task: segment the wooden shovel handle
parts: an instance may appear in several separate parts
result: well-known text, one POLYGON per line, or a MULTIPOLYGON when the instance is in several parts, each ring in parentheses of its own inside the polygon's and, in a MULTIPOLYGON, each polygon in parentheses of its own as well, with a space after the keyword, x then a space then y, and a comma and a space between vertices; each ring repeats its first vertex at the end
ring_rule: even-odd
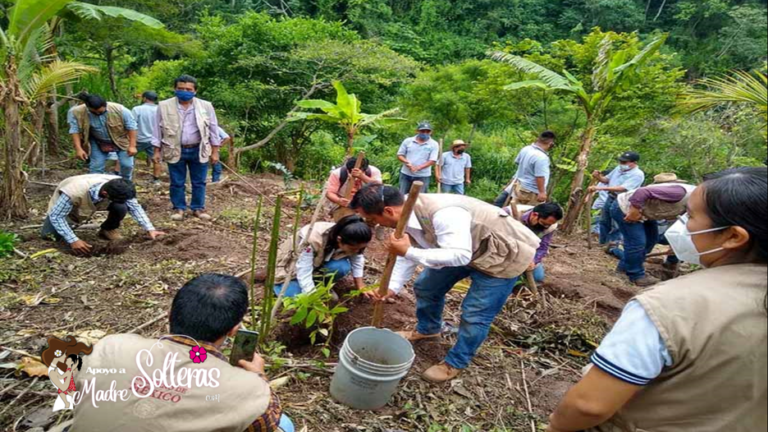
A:
MULTIPOLYGON (((412 185, 407 199, 405 203, 395 231, 395 236, 398 240, 404 236, 406 228, 423 185, 422 181, 415 181, 412 185)), ((390 253, 387 260, 381 279, 379 289, 379 295, 383 297, 387 295, 389 291, 389 286, 397 258, 395 254, 390 253)), ((384 302, 379 301, 375 304, 373 322, 373 326, 379 328, 383 320, 384 302)))
MULTIPOLYGON (((347 190, 345 198, 350 202, 352 198, 352 194, 354 187, 354 183, 356 180, 349 172, 349 177, 348 182, 352 182, 347 190)), ((355 166, 355 169, 361 169, 365 156, 365 152, 361 150, 358 154, 355 166)))

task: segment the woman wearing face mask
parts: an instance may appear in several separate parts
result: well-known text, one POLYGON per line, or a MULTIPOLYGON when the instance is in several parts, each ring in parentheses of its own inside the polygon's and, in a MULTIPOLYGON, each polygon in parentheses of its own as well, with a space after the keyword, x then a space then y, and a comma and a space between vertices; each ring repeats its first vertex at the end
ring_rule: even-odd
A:
POLYGON ((551 418, 550 432, 592 431, 607 432, 756 432, 768 429, 768 343, 768 300, 765 295, 768 283, 768 170, 764 168, 738 168, 713 175, 693 193, 688 204, 689 213, 674 225, 666 234, 679 259, 705 267, 685 277, 663 283, 637 297, 628 305, 619 321, 592 358, 593 365, 582 381, 569 392, 551 418))
MULTIPOLYGON (((342 219, 337 224, 322 222, 317 222, 308 241, 306 249, 298 253, 298 260, 296 264, 296 278, 289 283, 285 296, 294 297, 304 293, 310 293, 316 289, 315 280, 315 275, 323 277, 333 277, 336 282, 351 273, 354 277, 356 288, 361 291, 365 286, 363 277, 365 264, 364 251, 372 239, 373 233, 369 225, 360 217, 355 214, 342 219)), ((291 263, 292 237, 282 244, 279 251, 275 291, 277 296, 282 289, 291 263)), ((297 243, 301 244, 309 232, 309 226, 305 226, 299 233, 297 243)))

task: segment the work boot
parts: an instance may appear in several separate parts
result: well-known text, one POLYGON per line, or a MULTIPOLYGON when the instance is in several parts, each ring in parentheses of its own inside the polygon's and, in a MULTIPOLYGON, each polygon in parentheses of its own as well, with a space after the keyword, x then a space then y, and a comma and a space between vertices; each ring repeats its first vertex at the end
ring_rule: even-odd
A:
POLYGON ((444 362, 430 368, 424 372, 423 377, 427 382, 438 384, 453 380, 461 373, 461 370, 453 368, 444 362))
POLYGON ((644 287, 642 288, 650 287, 659 283, 660 281, 657 279, 653 277, 649 276, 645 276, 641 278, 633 281, 632 282, 633 284, 639 287, 644 287))
POLYGON ((108 231, 103 229, 101 229, 98 233, 99 237, 105 240, 112 241, 117 241, 122 239, 123 237, 122 236, 117 229, 108 231))
POLYGON ((203 210, 197 210, 193 212, 193 215, 203 221, 209 221, 213 218, 203 210))
POLYGON ((441 337, 440 333, 432 335, 423 335, 415 331, 404 331, 402 332, 397 332, 397 334, 405 339, 410 342, 413 343, 423 340, 440 338, 441 337))
POLYGON ((177 222, 183 221, 185 217, 185 212, 182 210, 176 210, 171 216, 170 220, 177 222))

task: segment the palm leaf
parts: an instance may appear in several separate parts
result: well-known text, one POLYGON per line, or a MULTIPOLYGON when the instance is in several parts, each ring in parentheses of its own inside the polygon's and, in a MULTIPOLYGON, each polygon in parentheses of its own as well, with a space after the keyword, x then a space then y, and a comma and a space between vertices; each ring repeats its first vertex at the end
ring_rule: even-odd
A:
POLYGON ((15 5, 12 9, 9 18, 8 35, 15 37, 17 42, 24 46, 34 31, 42 26, 50 19, 59 13, 71 0, 17 0, 15 5))
POLYGON ((733 103, 749 104, 758 108, 764 116, 768 116, 768 78, 761 71, 755 71, 751 74, 744 71, 736 71, 729 77, 706 79, 700 80, 699 83, 707 86, 708 90, 698 89, 691 90, 682 95, 680 105, 691 113, 708 110, 724 104, 733 103))
POLYGON ((408 120, 403 118, 398 118, 392 117, 400 112, 400 108, 395 108, 383 112, 378 114, 363 114, 363 118, 358 124, 359 127, 368 126, 368 125, 377 126, 382 126, 395 124, 400 123, 408 120))
POLYGON ((502 52, 494 52, 491 56, 494 60, 508 64, 522 72, 533 75, 553 89, 574 92, 573 88, 567 79, 561 75, 543 66, 519 56, 509 54, 502 52))
POLYGON ((610 35, 606 35, 600 43, 598 55, 595 61, 596 65, 593 70, 592 83, 595 91, 599 91, 603 89, 611 74, 612 54, 613 42, 610 35))
POLYGON ((46 22, 41 27, 32 32, 23 49, 22 54, 19 59, 18 73, 19 81, 23 83, 32 76, 33 73, 38 69, 40 65, 55 60, 55 56, 44 54, 54 46, 53 36, 50 28, 46 22))
POLYGON ((669 34, 664 34, 650 43, 638 54, 630 61, 616 68, 614 72, 618 81, 627 70, 633 69, 635 70, 646 63, 653 55, 657 53, 667 40, 669 34))
POLYGON ((23 89, 26 96, 29 101, 35 101, 53 91, 55 87, 73 82, 86 74, 97 72, 99 69, 78 63, 57 60, 46 65, 43 69, 36 73, 26 82, 22 84, 23 89))
POLYGON ((83 20, 95 20, 100 21, 105 17, 120 18, 139 23, 154 29, 159 29, 165 27, 162 22, 152 17, 130 9, 110 6, 101 6, 87 3, 77 2, 72 2, 67 5, 67 10, 73 13, 74 15, 83 20))
POLYGON ((324 111, 329 110, 335 109, 336 105, 330 102, 323 100, 302 100, 297 103, 297 106, 307 109, 320 109, 324 111))
POLYGON ((531 80, 529 81, 522 81, 510 84, 504 87, 505 90, 510 90, 510 91, 522 89, 527 88, 539 88, 547 90, 553 90, 546 82, 539 80, 531 80))

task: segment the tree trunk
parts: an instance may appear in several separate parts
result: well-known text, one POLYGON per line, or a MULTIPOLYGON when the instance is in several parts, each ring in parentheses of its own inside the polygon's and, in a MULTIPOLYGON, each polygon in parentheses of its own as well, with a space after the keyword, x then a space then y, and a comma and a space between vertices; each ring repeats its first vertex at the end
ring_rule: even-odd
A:
POLYGON ((571 194, 568 210, 561 229, 567 234, 572 232, 576 224, 580 213, 583 193, 583 184, 589 156, 596 131, 594 121, 590 119, 582 136, 582 141, 577 160, 577 169, 572 182, 571 189, 571 194))
POLYGON ((23 155, 21 147, 21 122, 19 106, 21 95, 18 79, 15 58, 9 55, 5 65, 6 79, 5 88, 1 98, 4 110, 5 125, 5 143, 3 181, 0 191, 0 217, 7 219, 28 217, 28 203, 24 193, 26 175, 23 171, 22 159, 23 155))
POLYGON ((352 157, 354 152, 355 131, 348 131, 347 134, 348 139, 347 148, 347 158, 352 157))
POLYGON ((32 115, 32 135, 28 137, 29 144, 26 159, 27 165, 34 167, 38 167, 40 162, 40 158, 44 150, 43 149, 45 137, 44 136, 44 123, 46 115, 46 109, 45 102, 46 98, 36 101, 32 115))
POLYGON ((59 155, 59 122, 58 109, 59 105, 56 94, 54 94, 49 102, 51 102, 47 110, 46 116, 45 127, 48 154, 59 155))
POLYGON ((118 98, 118 91, 116 81, 115 73, 115 69, 114 48, 108 47, 106 50, 105 54, 107 65, 108 72, 111 91, 114 98, 118 98))

